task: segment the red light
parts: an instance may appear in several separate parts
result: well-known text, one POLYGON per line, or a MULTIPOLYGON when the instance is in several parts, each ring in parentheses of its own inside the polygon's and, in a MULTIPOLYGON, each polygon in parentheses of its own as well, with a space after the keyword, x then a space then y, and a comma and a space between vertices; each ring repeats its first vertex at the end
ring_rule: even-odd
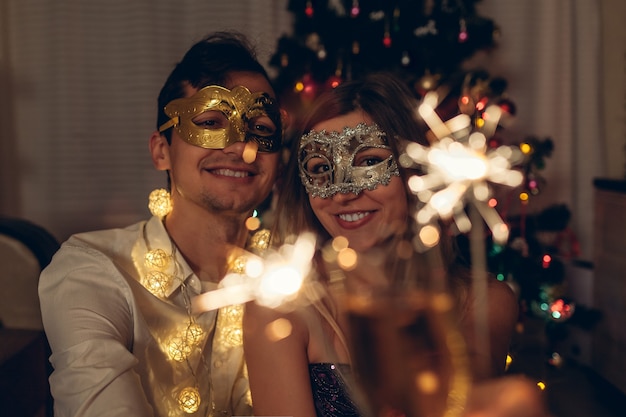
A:
POLYGON ((476 105, 476 109, 479 111, 485 110, 486 104, 488 100, 487 98, 482 98, 476 105))
POLYGON ((542 264, 543 268, 548 268, 550 265, 551 259, 552 259, 550 255, 546 254, 545 254, 542 259, 542 264))
POLYGON ((391 37, 387 34, 386 34, 383 40, 383 42, 384 46, 388 48, 391 47, 392 43, 391 37))

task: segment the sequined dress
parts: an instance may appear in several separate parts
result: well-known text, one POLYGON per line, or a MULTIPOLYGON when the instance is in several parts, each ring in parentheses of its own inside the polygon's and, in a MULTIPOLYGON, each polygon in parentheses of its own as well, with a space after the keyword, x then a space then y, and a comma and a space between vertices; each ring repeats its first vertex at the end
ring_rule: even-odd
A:
POLYGON ((346 364, 318 363, 311 363, 309 366, 309 371, 315 408, 318 417, 360 416, 356 406, 350 398, 346 385, 341 375, 350 376, 350 367, 346 364))

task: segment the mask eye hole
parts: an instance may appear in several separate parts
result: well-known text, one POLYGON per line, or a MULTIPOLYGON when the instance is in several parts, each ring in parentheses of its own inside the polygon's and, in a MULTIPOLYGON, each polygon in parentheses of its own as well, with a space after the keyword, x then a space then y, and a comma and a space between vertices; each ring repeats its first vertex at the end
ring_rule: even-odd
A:
POLYGON ((327 157, 320 155, 312 155, 304 159, 302 166, 314 185, 321 186, 331 182, 332 169, 332 165, 330 161, 327 157))
POLYGON ((211 130, 217 130, 224 129, 229 126, 229 121, 227 117, 224 113, 217 111, 206 111, 195 117, 192 120, 193 123, 200 128, 211 130))

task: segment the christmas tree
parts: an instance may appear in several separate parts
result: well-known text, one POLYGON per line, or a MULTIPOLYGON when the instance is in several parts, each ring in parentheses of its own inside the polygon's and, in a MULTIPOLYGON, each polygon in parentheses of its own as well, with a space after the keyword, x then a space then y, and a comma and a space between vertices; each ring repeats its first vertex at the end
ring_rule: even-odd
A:
POLYGON ((458 84, 461 64, 480 50, 495 46, 498 31, 493 21, 477 14, 475 6, 478 0, 399 0, 392 1, 373 0, 290 0, 288 7, 294 18, 293 34, 279 38, 277 49, 270 62, 278 71, 275 83, 279 94, 290 111, 295 112, 306 108, 307 104, 324 90, 331 88, 346 80, 355 79, 367 73, 377 71, 387 71, 395 73, 413 87, 418 95, 444 84, 458 84))
MULTIPOLYGON (((510 239, 506 246, 489 243, 487 264, 490 273, 517 286, 522 306, 539 306, 536 312, 551 321, 564 322, 573 314, 574 303, 561 297, 557 290, 565 280, 563 262, 563 235, 568 237, 570 256, 577 250, 575 239, 568 226, 570 214, 566 206, 557 204, 538 214, 527 214, 530 200, 540 192, 546 181, 541 173, 554 148, 551 138, 540 139, 531 135, 517 144, 506 138, 506 128, 515 116, 516 106, 506 95, 507 80, 493 76, 483 69, 465 69, 463 63, 479 51, 496 47, 500 29, 493 20, 478 14, 476 5, 481 0, 289 0, 288 9, 294 16, 293 33, 280 38, 269 64, 278 69, 274 83, 283 104, 294 117, 298 117, 319 94, 347 80, 356 79, 370 72, 383 71, 391 72, 406 82, 418 98, 423 98, 428 92, 436 91, 439 97, 436 111, 444 122, 459 114, 470 116, 473 127, 479 129, 486 119, 485 112, 490 105, 496 105, 501 111, 498 126, 488 140, 488 147, 494 149, 505 143, 517 145, 525 156, 517 166, 524 176, 522 185, 499 195, 497 209, 510 227, 510 239), (507 215, 514 202, 521 204, 520 215, 507 215), (557 236, 556 242, 545 242, 545 236, 557 236)), ((464 235, 459 235, 460 257, 465 256, 464 235)), ((438 140, 425 127, 425 133, 431 142, 438 140)))

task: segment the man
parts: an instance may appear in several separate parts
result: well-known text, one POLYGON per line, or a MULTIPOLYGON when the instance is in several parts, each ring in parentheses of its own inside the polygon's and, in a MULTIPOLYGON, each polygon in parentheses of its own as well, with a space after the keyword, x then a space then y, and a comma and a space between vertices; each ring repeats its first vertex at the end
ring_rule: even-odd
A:
POLYGON ((191 300, 201 293, 215 289, 229 267, 227 263, 231 248, 244 246, 249 235, 244 222, 270 193, 278 172, 282 130, 280 114, 267 74, 242 36, 215 32, 193 46, 169 76, 159 95, 157 129, 150 138, 150 149, 154 167, 167 172, 170 196, 163 190, 151 197, 151 207, 156 210, 160 204, 172 208, 169 212, 153 211, 154 217, 125 228, 77 234, 64 243, 50 265, 41 275, 39 291, 44 325, 52 349, 51 362, 54 368, 50 380, 56 416, 128 416, 251 415, 251 405, 241 343, 241 309, 236 306, 195 314, 191 310, 191 300))

